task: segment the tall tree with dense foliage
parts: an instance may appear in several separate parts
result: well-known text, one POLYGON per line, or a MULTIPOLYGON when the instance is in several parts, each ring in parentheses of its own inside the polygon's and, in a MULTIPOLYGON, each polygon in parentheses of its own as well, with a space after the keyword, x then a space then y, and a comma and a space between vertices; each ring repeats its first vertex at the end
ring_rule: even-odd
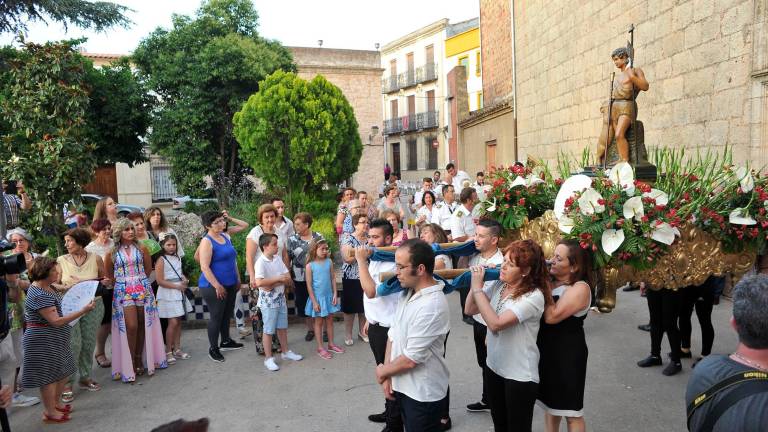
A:
MULTIPOLYGON (((205 0, 194 17, 174 15, 172 30, 158 28, 140 43, 133 56, 134 63, 145 77, 150 87, 157 96, 158 108, 155 112, 149 139, 152 149, 167 158, 171 164, 171 177, 181 193, 194 193, 203 187, 205 176, 211 176, 216 184, 229 183, 243 172, 236 141, 233 134, 232 118, 249 96, 259 89, 259 81, 278 69, 295 70, 290 53, 278 43, 260 37, 257 32, 258 16, 250 0, 205 0)), ((225 188, 216 187, 217 194, 225 188)))
POLYGON ((82 28, 89 28, 99 31, 116 26, 129 26, 130 20, 123 14, 131 9, 111 2, 78 0, 1 0, 0 5, 0 33, 11 32, 15 33, 27 29, 27 22, 41 21, 46 22, 46 17, 65 26, 72 25, 82 28))
POLYGON ((294 202, 326 186, 339 183, 350 177, 357 170, 362 151, 362 146, 353 109, 339 88, 320 75, 309 81, 303 80, 293 73, 278 71, 261 83, 259 91, 250 97, 241 110, 234 116, 235 134, 241 146, 241 156, 261 179, 271 187, 285 187, 289 200, 294 202))
POLYGON ((0 113, 8 125, 0 137, 0 153, 9 159, 0 162, 0 174, 3 178, 22 179, 33 201, 33 220, 35 227, 60 237, 64 227, 62 205, 69 200, 79 195, 82 186, 92 179, 96 163, 94 153, 96 146, 87 136, 86 120, 89 107, 88 63, 74 48, 71 42, 41 44, 23 43, 24 55, 7 61, 6 96, 0 106, 0 113))

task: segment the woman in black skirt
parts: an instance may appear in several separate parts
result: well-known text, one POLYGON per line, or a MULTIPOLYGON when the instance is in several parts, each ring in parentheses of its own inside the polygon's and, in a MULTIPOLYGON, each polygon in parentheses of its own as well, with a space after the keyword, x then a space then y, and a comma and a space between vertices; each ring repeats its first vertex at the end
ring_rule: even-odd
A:
POLYGON ((367 343, 369 339, 361 334, 365 324, 365 318, 363 300, 363 294, 360 282, 358 265, 354 255, 355 248, 366 244, 369 220, 367 214, 355 214, 352 219, 354 232, 349 235, 344 236, 341 243, 343 264, 342 269, 342 281, 341 308, 344 314, 345 326, 345 342, 347 346, 353 345, 354 341, 353 337, 354 315, 357 314, 359 330, 358 335, 359 339, 367 343))
POLYGON ((564 240, 557 245, 549 272, 554 279, 552 296, 555 303, 546 307, 543 316, 537 342, 540 351, 539 372, 540 380, 537 403, 545 412, 545 431, 550 432, 558 432, 562 416, 566 418, 568 432, 580 432, 586 430, 583 412, 583 401, 588 353, 583 326, 583 322, 590 308, 592 297, 592 263, 590 253, 580 247, 577 240, 564 240))
POLYGON ((23 341, 24 351, 21 384, 22 388, 40 388, 44 408, 43 423, 63 423, 70 419, 69 414, 72 410, 72 405, 59 405, 57 400, 69 378, 77 369, 69 343, 71 328, 68 324, 74 320, 80 318, 95 308, 95 300, 92 300, 81 310, 62 316, 61 297, 52 285, 59 277, 55 260, 47 257, 39 257, 34 259, 28 274, 31 285, 28 290, 25 305, 25 318, 27 325, 23 341))

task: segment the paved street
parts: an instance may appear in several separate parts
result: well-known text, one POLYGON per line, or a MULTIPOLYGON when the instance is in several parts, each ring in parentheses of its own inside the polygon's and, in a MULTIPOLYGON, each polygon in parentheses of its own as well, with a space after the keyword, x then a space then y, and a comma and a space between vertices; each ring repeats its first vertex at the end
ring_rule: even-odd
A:
MULTIPOLYGON (((374 382, 372 355, 367 345, 358 342, 346 353, 328 361, 314 355, 314 345, 303 341, 303 327, 293 324, 288 332, 292 349, 307 356, 301 363, 287 364, 277 373, 266 372, 250 338, 242 351, 226 353, 227 362, 216 365, 206 357, 205 330, 185 331, 185 344, 193 359, 180 362, 151 378, 143 377, 134 385, 109 382, 107 370, 96 368, 96 379, 105 386, 99 393, 78 393, 72 422, 59 426, 44 426, 40 421, 40 406, 18 409, 10 413, 13 432, 49 430, 64 431, 149 431, 155 426, 180 417, 191 419, 207 416, 211 419, 211 431, 343 431, 378 432, 382 426, 368 423, 366 415, 383 410, 383 397, 374 382)), ((611 314, 590 316, 586 323, 590 356, 585 407, 589 431, 685 431, 683 394, 690 372, 691 360, 684 360, 684 372, 674 377, 662 377, 661 368, 639 369, 634 364, 649 351, 649 335, 636 329, 636 325, 647 321, 645 302, 636 292, 618 294, 618 309, 611 314)), ((448 359, 451 370, 451 413, 455 431, 492 431, 489 414, 466 413, 464 406, 480 396, 479 371, 475 362, 471 328, 460 321, 458 295, 452 294, 449 302, 454 306, 453 327, 448 344, 448 359)), ((716 328, 714 352, 727 353, 735 347, 736 339, 728 324, 731 304, 725 301, 714 309, 713 318, 716 328)), ((541 412, 537 410, 534 430, 543 430, 541 412)), ((698 326, 694 324, 694 353, 699 350, 698 326)), ((665 340, 662 352, 669 351, 665 340)))

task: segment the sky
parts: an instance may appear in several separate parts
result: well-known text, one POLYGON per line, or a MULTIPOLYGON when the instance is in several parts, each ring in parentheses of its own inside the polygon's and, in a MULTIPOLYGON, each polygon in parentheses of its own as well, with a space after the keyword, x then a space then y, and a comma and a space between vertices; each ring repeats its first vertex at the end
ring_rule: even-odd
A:
MULTIPOLYGON (((259 15, 259 32, 261 36, 280 41, 283 45, 316 47, 321 38, 325 48, 338 48, 375 50, 376 42, 382 45, 440 19, 447 18, 453 23, 477 17, 479 13, 479 0, 390 0, 386 2, 367 0, 252 0, 259 15)), ((194 15, 200 3, 195 0, 112 0, 134 10, 127 14, 134 24, 128 29, 114 28, 100 34, 71 27, 66 33, 62 25, 38 22, 28 25, 27 39, 36 42, 74 38, 87 37, 88 41, 83 46, 85 51, 93 53, 126 54, 132 52, 141 40, 157 27, 170 28, 172 14, 194 15)), ((1 35, 0 40, 1 45, 12 43, 12 35, 1 35)))

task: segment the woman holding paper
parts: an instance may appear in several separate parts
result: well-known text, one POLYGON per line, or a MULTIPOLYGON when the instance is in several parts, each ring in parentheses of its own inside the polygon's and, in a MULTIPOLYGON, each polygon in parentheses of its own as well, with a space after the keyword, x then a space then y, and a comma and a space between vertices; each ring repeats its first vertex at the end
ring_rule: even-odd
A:
POLYGON ((134 382, 137 375, 143 375, 145 361, 148 375, 153 375, 156 368, 166 368, 167 364, 157 308, 147 275, 147 270, 152 268, 151 256, 146 247, 137 241, 134 224, 128 219, 120 219, 112 225, 112 234, 115 246, 105 259, 105 267, 109 278, 115 280, 113 300, 112 339, 112 379, 120 379, 124 382, 134 382))
MULTIPOLYGON (((84 281, 104 279, 104 268, 102 260, 98 255, 85 250, 91 239, 90 234, 85 228, 75 228, 67 231, 64 236, 65 247, 68 253, 59 257, 57 261, 60 276, 59 283, 59 289, 67 290, 76 284, 84 281)), ((70 340, 70 348, 77 363, 80 378, 79 387, 84 390, 91 391, 101 390, 99 384, 91 378, 93 360, 92 356, 96 345, 96 334, 104 313, 104 307, 103 302, 99 301, 92 312, 85 315, 76 323, 72 329, 70 340)), ((69 403, 74 399, 73 388, 77 374, 73 374, 61 397, 62 403, 69 403)))
POLYGON ((24 338, 24 354, 21 383, 24 388, 40 388, 44 408, 43 415, 43 423, 62 423, 68 421, 72 406, 67 404, 61 405, 57 400, 70 376, 78 370, 69 345, 71 327, 67 324, 92 312, 99 303, 93 299, 80 310, 66 315, 62 315, 61 297, 52 284, 60 279, 56 261, 47 257, 39 257, 34 259, 28 273, 29 279, 32 283, 28 290, 25 306, 25 316, 27 327, 24 338))

